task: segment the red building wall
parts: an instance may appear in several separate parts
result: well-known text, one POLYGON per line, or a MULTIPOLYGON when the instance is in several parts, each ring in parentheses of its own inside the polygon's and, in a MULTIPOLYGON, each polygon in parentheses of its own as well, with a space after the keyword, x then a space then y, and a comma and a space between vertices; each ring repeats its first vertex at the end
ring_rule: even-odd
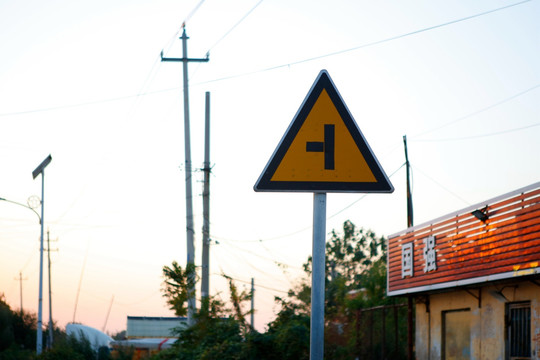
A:
POLYGON ((388 295, 394 295, 422 292, 507 278, 518 277, 540 273, 540 182, 532 185, 467 208, 390 236, 388 242, 388 295), (470 214, 475 210, 481 210, 488 216, 484 222, 470 214))

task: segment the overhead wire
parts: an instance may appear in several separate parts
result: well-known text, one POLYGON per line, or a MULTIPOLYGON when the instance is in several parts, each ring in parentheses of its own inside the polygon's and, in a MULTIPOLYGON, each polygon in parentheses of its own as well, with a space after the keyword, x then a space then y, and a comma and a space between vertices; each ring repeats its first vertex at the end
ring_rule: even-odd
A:
MULTIPOLYGON (((254 285, 256 289, 257 287, 272 291, 279 292, 287 294, 289 292, 278 289, 273 288, 258 284, 257 285, 256 281, 254 285)), ((233 280, 243 283, 247 284, 251 284, 251 281, 248 281, 232 277, 229 277, 233 280)), ((212 275, 221 276, 223 276, 223 274, 213 273, 212 274, 212 275)))
POLYGON ((410 166, 419 172, 434 183, 447 192, 463 202, 468 205, 471 205, 468 201, 464 199, 452 191, 435 180, 424 172, 419 169, 419 168, 415 166, 410 166))
MULTIPOLYGON (((241 263, 250 267, 256 272, 262 275, 267 276, 269 275, 266 272, 262 271, 260 267, 254 266, 250 261, 245 258, 234 252, 229 252, 228 251, 227 256, 218 256, 217 258, 221 260, 226 260, 230 259, 231 255, 237 259, 237 263, 241 263)), ((220 264, 220 268, 223 273, 226 273, 222 268, 220 264)), ((223 250, 225 250, 221 248, 217 249, 223 250)))
POLYGON ((406 33, 371 42, 350 48, 329 53, 308 58, 292 62, 286 63, 248 72, 201 82, 193 85, 203 84, 227 80, 279 69, 288 67, 329 57, 346 53, 392 41, 418 34, 469 20, 520 5, 533 1, 534 0, 525 0, 520 2, 493 9, 465 17, 453 20, 436 25, 427 27, 406 33))
POLYGON ((495 136, 528 129, 534 127, 540 126, 540 122, 537 123, 521 127, 504 130, 490 133, 474 135, 461 137, 449 138, 427 139, 422 139, 412 140, 418 142, 441 142, 456 141, 476 139, 481 138, 495 136))
POLYGON ((224 35, 220 38, 208 49, 207 54, 229 35, 233 30, 237 27, 255 10, 264 0, 259 0, 256 4, 256 5, 251 8, 248 12, 244 14, 244 16, 238 21, 227 31, 226 31, 224 35))
MULTIPOLYGON (((233 271, 231 273, 231 264, 228 263, 232 256, 234 258, 233 262, 236 264, 232 265, 232 270, 239 263, 243 264, 245 268, 246 265, 254 270, 253 274, 260 274, 257 276, 253 276, 258 278, 266 279, 266 281, 272 281, 274 282, 279 281, 283 283, 289 283, 285 286, 291 286, 293 285, 289 278, 281 279, 283 278, 277 278, 275 274, 270 274, 262 270, 260 266, 254 266, 249 260, 233 251, 233 252, 228 251, 218 246, 219 251, 216 254, 215 258, 220 260, 217 265, 222 274, 226 274, 227 276, 234 277, 238 275, 233 271), (225 256, 221 255, 221 251, 226 251, 225 256), (225 271, 224 268, 229 269, 228 271, 225 271)), ((247 271, 243 270, 242 274, 245 275, 247 271)))
POLYGON ((188 15, 184 20, 182 23, 181 28, 182 29, 184 29, 186 24, 188 20, 190 20, 193 15, 197 12, 200 7, 205 1, 206 0, 201 0, 188 15))
MULTIPOLYGON (((366 193, 358 199, 354 201, 345 207, 340 210, 329 217, 327 218, 330 219, 336 216, 352 206, 361 200, 365 198, 368 194, 366 193)), ((405 163, 402 164, 402 165, 388 176, 389 178, 396 174, 399 170, 405 166, 405 163)))
MULTIPOLYGON (((222 41, 239 25, 264 1, 265 0, 259 0, 257 4, 254 6, 246 13, 222 36, 211 46, 210 46, 206 52, 206 56, 208 57, 212 49, 214 48, 222 41)), ((192 71, 190 79, 194 76, 202 65, 203 64, 199 62, 196 66, 195 70, 192 71)))
POLYGON ((409 138, 415 141, 428 141, 430 140, 416 139, 421 136, 441 129, 461 121, 479 114, 511 101, 528 93, 536 89, 540 88, 540 84, 536 84, 536 85, 507 97, 490 105, 458 118, 439 126, 415 135, 409 138))
POLYGON ((151 95, 165 92, 174 91, 178 91, 181 87, 173 87, 175 88, 170 88, 152 91, 140 94, 135 94, 117 97, 86 102, 82 102, 74 104, 55 106, 44 108, 12 112, 4 113, 0 113, 0 117, 14 116, 40 112, 44 112, 65 109, 74 108, 93 105, 104 103, 119 101, 134 98, 141 96, 151 95))
MULTIPOLYGON (((407 37, 472 19, 517 6, 533 1, 534 0, 526 0, 465 17, 453 20, 447 22, 398 35, 360 45, 350 48, 300 60, 243 73, 223 77, 200 82, 191 85, 199 85, 227 80, 247 76, 300 64, 357 50, 373 46, 407 37)), ((92 101, 44 108, 4 113, 0 113, 0 117, 21 115, 31 113, 79 107, 99 104, 109 102, 119 101, 135 97, 150 95, 164 92, 180 90, 181 86, 165 89, 142 93, 92 101)), ((202 0, 196 8, 197 9, 205 1, 202 0)), ((187 20, 193 15, 187 17, 187 20)), ((525 91, 533 90, 531 89, 525 91)))
POLYGON ((277 260, 260 255, 255 252, 245 249, 229 243, 225 242, 223 244, 230 246, 236 249, 250 254, 264 260, 269 261, 277 265, 278 264, 284 265, 288 267, 293 269, 302 270, 301 268, 291 265, 285 263, 277 260))
MULTIPOLYGON (((276 240, 289 237, 308 230, 312 229, 312 226, 308 226, 298 230, 291 233, 286 234, 268 238, 256 240, 236 240, 223 238, 212 236, 212 238, 222 240, 226 240, 238 243, 258 243, 266 241, 276 240)), ((327 219, 331 219, 357 203, 370 194, 365 194, 346 206, 335 213, 327 217, 327 219)), ((404 162, 400 167, 393 171, 388 177, 390 178, 396 174, 399 170, 405 166, 404 162)))

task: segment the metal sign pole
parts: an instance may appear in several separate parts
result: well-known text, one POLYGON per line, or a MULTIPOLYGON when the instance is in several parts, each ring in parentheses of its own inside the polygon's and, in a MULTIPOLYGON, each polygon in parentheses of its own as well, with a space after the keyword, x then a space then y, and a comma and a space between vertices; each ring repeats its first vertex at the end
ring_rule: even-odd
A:
POLYGON ((311 309, 310 360, 322 360, 324 356, 324 314, 325 280, 326 192, 359 192, 364 193, 393 192, 393 187, 356 123, 326 70, 322 70, 259 178, 254 187, 254 191, 276 191, 307 192, 314 193, 311 309))
POLYGON ((324 313, 325 291, 325 247, 326 225, 326 193, 314 193, 313 231, 312 268, 311 312, 310 351, 310 360, 322 360, 324 356, 324 313))

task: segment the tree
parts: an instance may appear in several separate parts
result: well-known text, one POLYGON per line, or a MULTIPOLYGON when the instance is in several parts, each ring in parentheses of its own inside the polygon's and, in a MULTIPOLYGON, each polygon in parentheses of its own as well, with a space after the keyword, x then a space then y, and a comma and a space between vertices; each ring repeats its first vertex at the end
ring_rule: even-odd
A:
MULTIPOLYGON (((330 239, 326 243, 325 260, 325 268, 326 278, 325 285, 326 289, 325 296, 325 314, 331 316, 337 314, 346 304, 349 292, 361 289, 366 285, 373 289, 384 289, 381 285, 385 285, 386 274, 385 255, 386 250, 385 239, 376 235, 373 231, 356 227, 351 221, 347 220, 343 225, 342 234, 332 230, 330 239)), ((295 288, 289 291, 289 301, 294 302, 300 311, 308 311, 311 299, 311 289, 310 280, 312 264, 311 255, 303 266, 306 275, 295 288)), ((378 299, 382 300, 380 293, 378 299)))
POLYGON ((13 312, 7 303, 3 294, 0 294, 0 360, 7 359, 27 359, 32 357, 36 347, 36 326, 37 324, 36 315, 22 311, 13 312))
POLYGON ((164 281, 162 290, 166 298, 171 310, 173 310, 177 316, 186 316, 187 312, 186 302, 192 295, 191 290, 195 289, 195 285, 197 280, 195 264, 189 262, 184 270, 176 261, 172 261, 172 267, 166 266, 163 267, 163 273, 164 281))
MULTIPOLYGON (((251 328, 247 323, 245 318, 251 311, 243 311, 243 304, 251 299, 251 295, 245 290, 239 291, 232 278, 222 275, 229 281, 230 303, 230 309, 218 296, 205 297, 202 301, 201 308, 194 314, 195 324, 187 328, 180 328, 175 330, 179 337, 173 348, 160 354, 155 358, 164 359, 178 359, 182 360, 195 359, 248 359, 246 353, 247 345, 247 339, 250 335, 251 328)), ((171 309, 179 316, 185 315, 187 311, 186 305, 189 294, 189 289, 194 287, 190 280, 195 278, 195 266, 189 263, 185 270, 174 261, 171 267, 163 266, 163 292, 171 309)))
MULTIPOLYGON (((388 302, 385 296, 386 284, 386 250, 385 239, 376 235, 373 231, 358 228, 350 221, 345 221, 341 232, 331 230, 330 238, 326 243, 326 256, 325 269, 326 273, 325 290, 325 357, 335 359, 346 359, 355 357, 356 319, 356 311, 370 306, 381 305, 388 302)), ((306 276, 294 288, 290 290, 287 299, 278 299, 282 307, 277 319, 286 324, 285 319, 296 320, 302 316, 309 316, 311 299, 311 278, 312 260, 310 256, 307 262, 303 265, 306 276)))
MULTIPOLYGON (((179 339, 173 348, 160 353, 154 359, 181 360, 210 359, 237 360, 309 360, 311 288, 311 267, 312 261, 311 256, 304 265, 305 275, 293 289, 289 290, 287 298, 275 298, 281 309, 274 320, 270 323, 265 333, 258 333, 247 324, 246 317, 250 312, 245 310, 245 305, 252 297, 246 290, 239 291, 232 278, 224 275, 229 282, 230 297, 228 306, 216 296, 205 298, 200 310, 195 315, 196 323, 192 327, 177 330, 179 339)), ((386 273, 384 238, 376 236, 375 232, 358 228, 350 221, 346 221, 341 232, 333 231, 326 245, 325 344, 325 358, 348 359, 356 357, 356 310, 385 303, 386 273)), ((195 267, 188 267, 184 270, 174 261, 171 267, 165 266, 163 270, 164 280, 164 294, 170 307, 179 315, 185 315, 190 278, 194 278, 195 267)))

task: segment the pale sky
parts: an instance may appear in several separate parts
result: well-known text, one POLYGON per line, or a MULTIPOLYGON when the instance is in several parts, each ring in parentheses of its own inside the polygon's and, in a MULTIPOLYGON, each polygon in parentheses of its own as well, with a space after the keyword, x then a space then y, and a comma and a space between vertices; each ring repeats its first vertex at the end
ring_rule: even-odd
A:
MULTIPOLYGON (((403 135, 407 135, 409 156, 412 168, 415 221, 416 225, 540 180, 540 1, 435 1, 206 0, 187 21, 188 57, 203 58, 209 50, 210 62, 189 65, 192 161, 194 169, 202 169, 204 142, 204 92, 211 92, 211 266, 210 293, 228 296, 220 272, 237 279, 242 287, 255 277, 256 327, 262 331, 276 312, 272 296, 282 295, 300 279, 301 265, 311 253, 312 195, 307 193, 255 193, 252 188, 321 69, 327 70, 360 129, 395 187, 394 194, 328 194, 327 230, 340 229, 345 219, 386 236, 406 228, 406 209, 403 135)), ((134 0, 102 1, 0 1, 0 197, 25 204, 30 195, 41 196, 41 178, 33 180, 30 173, 51 153, 53 159, 45 174, 45 223, 57 252, 52 253, 53 316, 61 327, 73 320, 102 330, 112 300, 106 331, 113 332, 126 328, 126 316, 173 316, 160 293, 162 267, 176 260, 185 266, 186 254, 182 64, 159 62, 161 49, 169 57, 181 57, 180 26, 201 1, 134 0)), ((23 309, 37 312, 40 230, 37 217, 27 209, 0 200, 0 291, 15 310, 20 306, 18 274, 23 273, 23 309)), ((202 171, 193 172, 196 263, 200 266, 202 215, 202 171)), ((44 321, 48 320, 47 281, 44 288, 44 321)))

